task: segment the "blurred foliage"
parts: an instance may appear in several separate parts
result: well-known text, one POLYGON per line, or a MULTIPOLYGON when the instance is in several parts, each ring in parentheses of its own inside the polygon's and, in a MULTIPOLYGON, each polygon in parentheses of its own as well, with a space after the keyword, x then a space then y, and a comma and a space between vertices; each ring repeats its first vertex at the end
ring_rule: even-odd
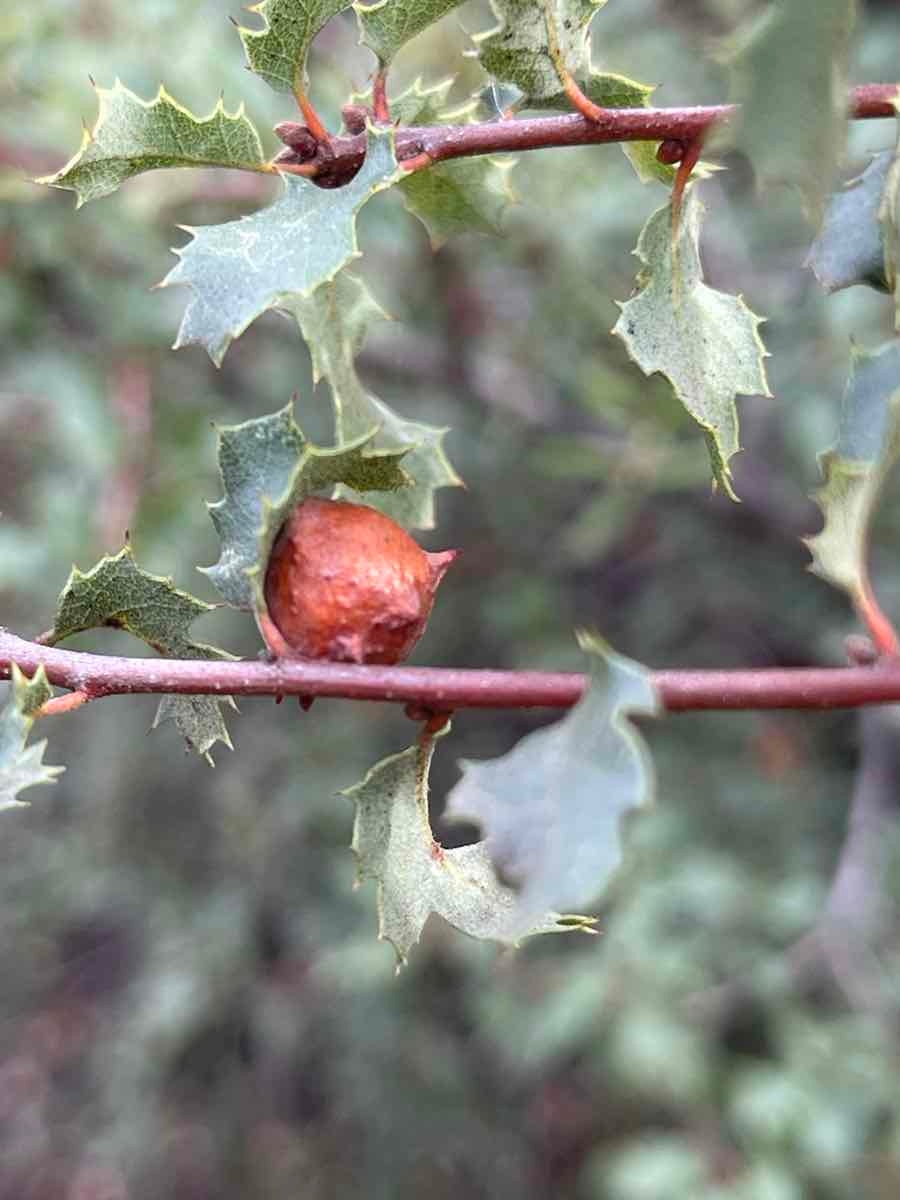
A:
MULTIPOLYGON (((896 727, 892 714, 692 714, 645 726, 659 777, 659 804, 630 822, 627 860, 596 938, 545 938, 512 955, 468 940, 434 921, 399 979, 390 947, 376 942, 373 887, 352 892, 351 804, 333 794, 411 740, 410 722, 388 707, 318 701, 310 713, 247 699, 216 769, 181 754, 171 725, 148 736, 152 698, 103 701, 51 723, 49 758, 69 765, 60 782, 5 818, 0 839, 0 1123, 0 1194, 21 1200, 283 1198, 527 1197, 581 1200, 887 1200, 900 1190, 897 887, 899 865, 896 727), (870 922, 820 925, 840 896, 869 884, 878 899, 870 922), (874 804, 878 823, 859 867, 855 797, 874 804)), ((892 334, 891 303, 859 287, 827 299, 802 264, 813 234, 793 193, 754 195, 748 166, 736 156, 702 191, 710 214, 702 249, 707 278, 765 315, 772 400, 740 401, 746 450, 734 462, 740 506, 709 495, 704 448, 660 380, 642 378, 608 332, 633 285, 637 231, 664 193, 639 183, 615 146, 524 155, 511 177, 519 198, 503 238, 455 238, 435 254, 397 196, 377 197, 360 216, 361 274, 398 321, 373 331, 359 369, 384 400, 406 417, 454 427, 447 446, 469 489, 440 494, 433 545, 464 548, 414 662, 576 667, 575 624, 595 626, 622 652, 654 666, 837 663, 852 620, 843 597, 809 574, 800 536, 815 531, 816 452, 833 441, 852 337, 872 349, 892 334)), ((130 534, 141 562, 211 601, 213 593, 193 570, 218 552, 203 501, 217 497, 211 422, 236 422, 281 407, 296 390, 298 415, 313 438, 330 437, 325 397, 313 392, 307 354, 291 323, 268 313, 234 345, 221 372, 197 349, 169 351, 185 296, 149 290, 170 269, 178 225, 231 219, 274 194, 265 179, 186 172, 153 173, 75 215, 71 199, 22 180, 60 167, 94 113, 88 71, 105 87, 117 76, 146 99, 161 82, 196 112, 243 99, 263 129, 292 112, 246 70, 222 0, 38 0, 10 7, 1 20, 0 326, 5 365, 0 392, 0 620, 24 636, 48 627, 72 562, 86 568, 130 534)), ((660 85, 659 104, 702 103, 728 94, 713 48, 748 10, 735 0, 611 0, 594 63, 660 85)), ((453 100, 481 85, 478 65, 457 55, 491 15, 471 3, 399 53, 392 82, 435 82, 461 63, 453 100)), ((333 126, 347 92, 365 85, 374 63, 345 16, 326 27, 310 54, 311 93, 333 126)), ((432 779, 435 808, 458 776, 453 761, 505 752, 546 714, 462 713, 439 751, 432 779)), ((867 5, 855 43, 852 79, 893 79, 900 19, 892 3, 867 5)), ((900 519, 894 483, 875 522, 873 576, 886 609, 900 610, 900 519)), ((242 655, 259 649, 251 621, 213 612, 192 632, 242 655)), ((847 178, 894 140, 890 121, 852 127, 847 178)), ((81 637, 83 647, 123 650, 124 635, 81 637)))

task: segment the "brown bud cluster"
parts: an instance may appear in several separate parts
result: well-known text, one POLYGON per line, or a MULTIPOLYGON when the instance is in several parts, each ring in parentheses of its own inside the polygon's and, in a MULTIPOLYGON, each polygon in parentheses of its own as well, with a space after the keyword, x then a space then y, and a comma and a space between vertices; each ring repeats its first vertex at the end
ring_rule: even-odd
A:
POLYGON ((458 552, 427 553, 396 522, 371 507, 310 497, 297 506, 279 533, 270 557, 265 580, 265 597, 270 620, 284 644, 270 647, 277 653, 342 662, 392 664, 402 661, 421 637, 432 609, 436 588, 458 552))

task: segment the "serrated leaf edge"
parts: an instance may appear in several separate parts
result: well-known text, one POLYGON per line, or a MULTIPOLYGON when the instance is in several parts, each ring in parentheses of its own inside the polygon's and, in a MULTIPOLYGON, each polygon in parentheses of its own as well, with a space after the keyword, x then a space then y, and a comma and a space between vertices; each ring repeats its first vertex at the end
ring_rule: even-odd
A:
MULTIPOLYGON (((83 199, 76 188, 58 181, 77 167, 84 152, 95 140, 102 125, 107 118, 107 97, 123 92, 147 111, 162 100, 169 103, 199 126, 214 120, 220 114, 230 120, 245 118, 255 137, 260 157, 260 165, 240 167, 229 165, 228 169, 242 169, 259 173, 274 173, 274 169, 266 162, 259 135, 247 116, 244 101, 240 101, 234 112, 228 112, 221 94, 208 116, 200 117, 193 113, 168 92, 164 84, 160 83, 156 94, 151 100, 145 100, 122 83, 121 79, 117 76, 111 88, 105 88, 91 81, 98 103, 98 111, 93 126, 88 126, 86 122, 82 122, 82 140, 78 149, 66 163, 56 172, 35 178, 34 183, 76 192, 76 211, 90 201, 83 199)), ((220 162, 198 160, 196 166, 222 166, 220 162)))

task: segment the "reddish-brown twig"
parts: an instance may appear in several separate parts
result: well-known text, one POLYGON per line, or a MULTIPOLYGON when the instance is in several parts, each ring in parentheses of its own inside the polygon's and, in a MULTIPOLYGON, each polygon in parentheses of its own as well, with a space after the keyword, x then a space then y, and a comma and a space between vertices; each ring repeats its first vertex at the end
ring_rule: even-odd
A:
MULTIPOLYGON (((258 661, 174 660, 103 656, 46 647, 0 630, 0 678, 8 678, 12 662, 30 675, 42 664, 52 684, 84 692, 91 699, 130 693, 230 695, 297 695, 416 704, 437 713, 462 708, 566 708, 577 702, 584 690, 585 678, 580 674, 536 671, 503 671, 448 668, 363 666, 291 660, 268 663, 258 661)), ((788 668, 655 671, 651 677, 668 712, 765 709, 831 709, 900 702, 900 661, 883 659, 877 665, 828 668, 788 668)))

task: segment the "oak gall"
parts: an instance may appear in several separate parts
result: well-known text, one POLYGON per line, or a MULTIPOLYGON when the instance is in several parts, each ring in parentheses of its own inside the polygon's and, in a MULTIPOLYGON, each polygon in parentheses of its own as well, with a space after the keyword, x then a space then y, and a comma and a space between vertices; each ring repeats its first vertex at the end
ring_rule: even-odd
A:
POLYGON ((393 520, 371 507, 337 501, 308 497, 296 507, 279 533, 270 556, 265 579, 265 597, 269 620, 262 626, 271 650, 277 655, 355 663, 395 664, 405 659, 423 633, 433 605, 435 590, 458 552, 427 553, 393 520))

